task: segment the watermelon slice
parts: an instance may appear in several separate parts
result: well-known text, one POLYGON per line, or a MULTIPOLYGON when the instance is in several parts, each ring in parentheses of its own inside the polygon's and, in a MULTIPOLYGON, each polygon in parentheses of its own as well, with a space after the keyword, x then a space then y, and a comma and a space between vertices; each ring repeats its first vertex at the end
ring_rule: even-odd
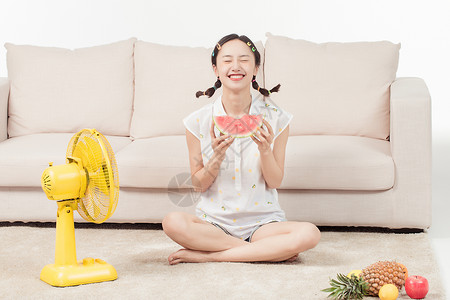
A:
POLYGON ((258 127, 261 127, 263 123, 263 119, 262 115, 247 115, 247 114, 238 119, 228 116, 216 116, 213 118, 215 126, 219 129, 218 130, 224 134, 228 134, 233 137, 239 138, 243 138, 251 136, 256 131, 258 127))

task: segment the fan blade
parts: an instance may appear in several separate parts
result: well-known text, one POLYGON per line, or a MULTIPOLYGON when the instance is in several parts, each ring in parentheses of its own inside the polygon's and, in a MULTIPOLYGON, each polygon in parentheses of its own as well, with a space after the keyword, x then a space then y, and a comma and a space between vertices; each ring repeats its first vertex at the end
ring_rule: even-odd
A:
POLYGON ((83 166, 85 166, 88 164, 89 160, 87 149, 86 145, 83 143, 78 143, 75 148, 72 155, 73 156, 81 159, 83 166))
POLYGON ((98 142, 97 142, 93 139, 87 136, 86 135, 83 139, 88 149, 89 155, 91 159, 92 162, 95 163, 95 167, 93 164, 93 168, 96 172, 101 165, 101 161, 102 163, 104 161, 102 148, 101 147, 98 142))
POLYGON ((99 169, 95 172, 89 174, 90 178, 90 182, 97 188, 106 195, 108 196, 110 193, 110 183, 109 174, 107 173, 107 169, 102 166, 103 167, 99 169))

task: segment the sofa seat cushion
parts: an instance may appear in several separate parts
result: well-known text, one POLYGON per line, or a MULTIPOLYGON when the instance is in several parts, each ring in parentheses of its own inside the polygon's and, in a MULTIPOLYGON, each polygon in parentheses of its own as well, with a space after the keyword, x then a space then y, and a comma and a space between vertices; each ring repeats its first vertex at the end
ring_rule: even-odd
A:
POLYGON ((168 188, 170 182, 176 175, 185 174, 190 174, 189 159, 185 135, 178 135, 176 136, 169 136, 141 139, 137 139, 116 155, 119 167, 120 179, 120 183, 121 187, 151 188, 168 188))
MULTIPOLYGON (((0 186, 13 186, 32 187, 41 186, 41 177, 43 172, 48 166, 48 162, 54 162, 54 165, 64 164, 67 147, 74 133, 56 133, 52 134, 41 134, 27 135, 8 139, 0 143, 0 186)), ((117 153, 124 147, 132 141, 128 137, 106 136, 114 152, 117 153)))
MULTIPOLYGON (((394 166, 391 155, 389 142, 370 138, 351 136, 290 136, 286 152, 285 175, 281 189, 315 189, 338 190, 386 190, 392 187, 394 182, 394 166)), ((187 145, 184 136, 168 136, 135 140, 117 154, 120 176, 120 187, 149 188, 158 188, 167 189, 175 176, 190 173, 187 145)))
POLYGON ((353 136, 332 136, 319 135, 315 136, 293 136, 289 137, 286 151, 285 174, 281 188, 290 189, 313 189, 336 190, 386 190, 392 188, 394 184, 394 163, 391 155, 390 142, 372 138, 353 136))

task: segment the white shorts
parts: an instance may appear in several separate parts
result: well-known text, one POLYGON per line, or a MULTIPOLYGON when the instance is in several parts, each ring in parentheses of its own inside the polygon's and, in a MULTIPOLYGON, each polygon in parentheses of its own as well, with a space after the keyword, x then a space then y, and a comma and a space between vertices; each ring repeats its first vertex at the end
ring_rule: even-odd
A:
MULTIPOLYGON (((253 227, 254 228, 250 231, 250 235, 245 239, 244 240, 250 243, 253 235, 256 231, 258 229, 262 226, 267 224, 276 222, 280 222, 282 221, 273 220, 263 224, 259 224, 253 227)), ((227 234, 233 236, 237 237, 236 236, 232 234, 226 229, 222 226, 221 225, 211 221, 208 221, 208 222, 217 227, 221 229, 227 234)), ((242 237, 239 238, 243 239, 242 237)))

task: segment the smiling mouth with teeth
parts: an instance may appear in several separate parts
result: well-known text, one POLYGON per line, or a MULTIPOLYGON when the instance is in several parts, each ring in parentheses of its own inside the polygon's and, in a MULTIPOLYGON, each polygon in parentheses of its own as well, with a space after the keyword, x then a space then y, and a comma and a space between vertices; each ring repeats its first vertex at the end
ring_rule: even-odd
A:
POLYGON ((237 73, 236 75, 232 75, 228 76, 231 80, 236 81, 238 81, 244 78, 246 76, 241 74, 238 75, 237 73))

